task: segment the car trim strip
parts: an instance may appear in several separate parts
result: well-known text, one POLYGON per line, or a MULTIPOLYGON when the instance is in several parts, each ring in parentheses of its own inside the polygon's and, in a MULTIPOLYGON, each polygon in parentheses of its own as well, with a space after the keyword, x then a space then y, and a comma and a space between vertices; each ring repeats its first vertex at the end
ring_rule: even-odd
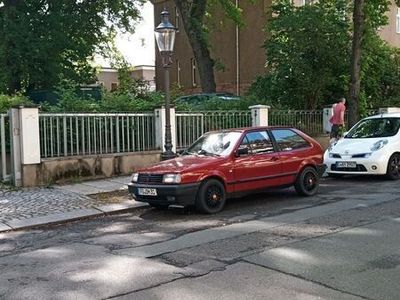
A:
POLYGON ((296 175, 298 173, 296 172, 289 172, 287 173, 283 173, 276 175, 272 175, 259 177, 255 177, 247 179, 233 181, 227 182, 228 185, 242 183, 253 181, 258 181, 262 180, 271 179, 288 176, 296 175))

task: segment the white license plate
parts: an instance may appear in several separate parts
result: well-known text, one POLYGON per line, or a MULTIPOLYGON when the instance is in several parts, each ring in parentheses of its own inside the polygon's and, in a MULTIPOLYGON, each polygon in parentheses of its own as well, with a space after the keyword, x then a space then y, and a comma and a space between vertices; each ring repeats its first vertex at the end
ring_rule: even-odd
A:
POLYGON ((346 161, 342 162, 336 162, 336 167, 341 168, 355 168, 357 167, 356 162, 349 161, 346 161))
POLYGON ((138 193, 139 195, 148 196, 157 196, 157 190, 153 188, 138 188, 138 193))

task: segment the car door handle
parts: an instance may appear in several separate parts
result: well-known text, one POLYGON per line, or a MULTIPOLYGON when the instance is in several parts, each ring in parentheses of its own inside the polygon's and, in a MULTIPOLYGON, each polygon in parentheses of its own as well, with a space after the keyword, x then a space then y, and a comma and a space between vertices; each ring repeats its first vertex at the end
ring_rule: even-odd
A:
POLYGON ((271 156, 271 161, 275 161, 279 160, 279 157, 275 156, 273 156, 272 158, 271 156))

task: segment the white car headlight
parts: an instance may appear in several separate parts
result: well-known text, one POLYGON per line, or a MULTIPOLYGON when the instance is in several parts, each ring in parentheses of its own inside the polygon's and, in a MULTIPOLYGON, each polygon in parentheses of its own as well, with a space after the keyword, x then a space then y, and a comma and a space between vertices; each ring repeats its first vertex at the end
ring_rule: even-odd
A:
POLYGON ((332 143, 328 146, 328 149, 327 147, 328 152, 331 152, 334 147, 337 143, 337 141, 336 141, 332 143))
POLYGON ((382 148, 386 145, 388 144, 388 140, 380 140, 373 144, 373 146, 369 149, 372 151, 376 151, 382 148))
POLYGON ((138 181, 138 178, 139 174, 137 173, 133 173, 131 178, 131 182, 135 182, 134 183, 138 181))
POLYGON ((164 174, 163 179, 163 183, 180 183, 181 181, 181 175, 179 174, 164 174))

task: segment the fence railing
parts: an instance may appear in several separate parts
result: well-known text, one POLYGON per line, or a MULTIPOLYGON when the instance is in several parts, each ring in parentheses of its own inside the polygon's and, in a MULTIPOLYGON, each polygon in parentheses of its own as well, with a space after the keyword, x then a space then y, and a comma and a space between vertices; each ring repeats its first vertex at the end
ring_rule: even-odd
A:
POLYGON ((0 179, 3 181, 9 180, 11 176, 11 167, 10 142, 11 144, 9 118, 8 114, 0 114, 0 154, 1 158, 0 163, 0 179))
POLYGON ((310 135, 323 133, 323 111, 321 110, 316 111, 312 110, 269 110, 269 125, 273 126, 277 125, 282 126, 291 126, 297 128, 310 135))
POLYGON ((39 114, 40 144, 42 158, 47 158, 65 156, 90 155, 155 150, 155 138, 154 113, 116 114, 46 114, 39 114))
POLYGON ((176 137, 177 149, 182 149, 187 147, 191 144, 205 132, 215 130, 244 127, 251 126, 251 111, 201 111, 197 112, 176 112, 176 121, 177 133, 176 137))

